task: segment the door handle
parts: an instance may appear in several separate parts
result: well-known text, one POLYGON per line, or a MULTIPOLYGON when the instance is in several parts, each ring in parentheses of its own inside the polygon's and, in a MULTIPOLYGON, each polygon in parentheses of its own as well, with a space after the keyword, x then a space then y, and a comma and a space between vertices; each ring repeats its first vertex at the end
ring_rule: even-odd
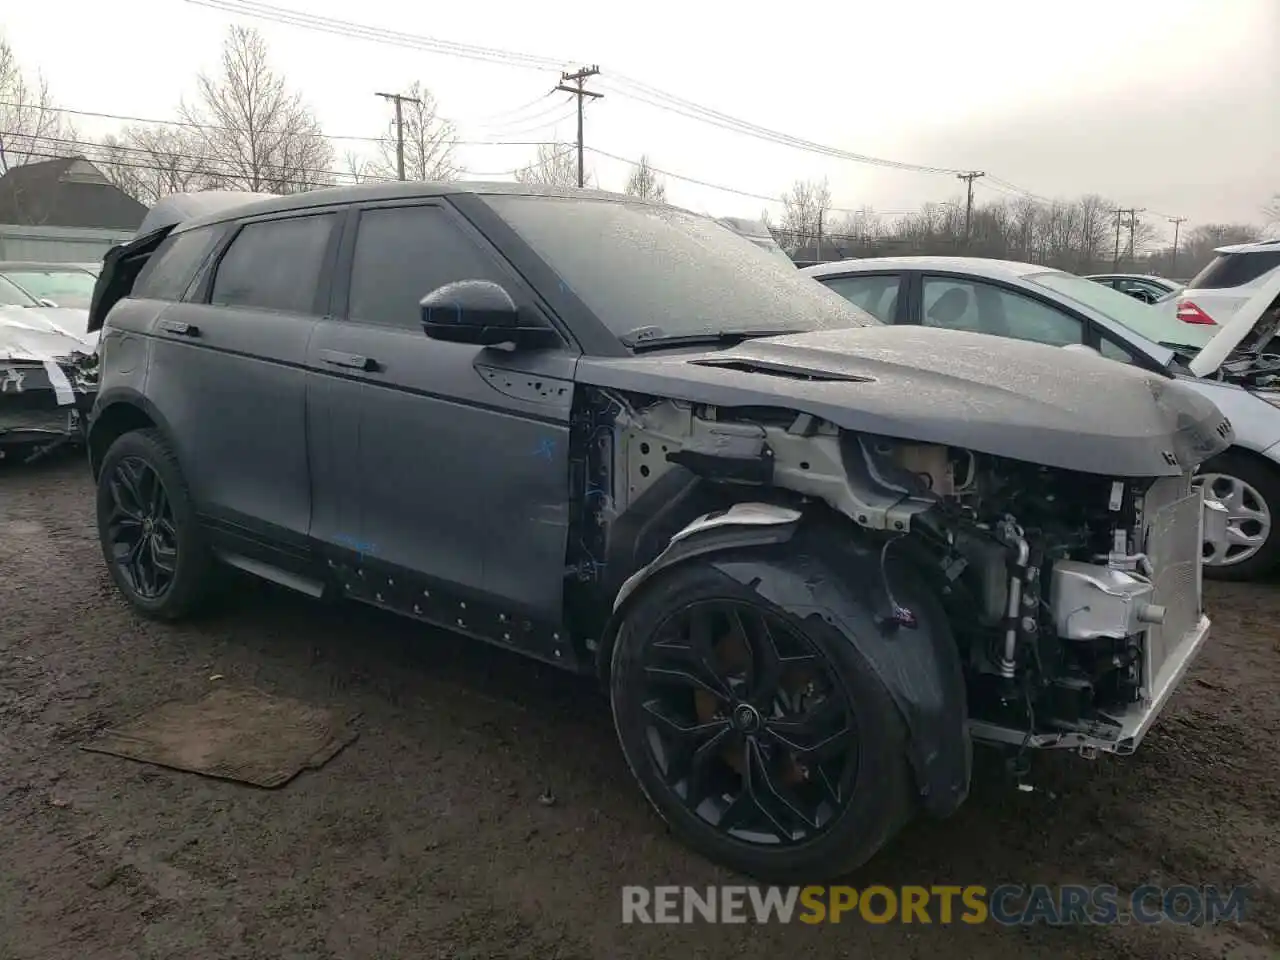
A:
POLYGON ((179 335, 191 337, 198 337, 200 334, 199 328, 191 324, 185 322, 168 320, 162 320, 159 325, 162 330, 179 335))
POLYGON ((320 354, 323 361, 332 365, 367 371, 376 370, 378 365, 374 359, 360 355, 328 350, 321 350, 320 354))

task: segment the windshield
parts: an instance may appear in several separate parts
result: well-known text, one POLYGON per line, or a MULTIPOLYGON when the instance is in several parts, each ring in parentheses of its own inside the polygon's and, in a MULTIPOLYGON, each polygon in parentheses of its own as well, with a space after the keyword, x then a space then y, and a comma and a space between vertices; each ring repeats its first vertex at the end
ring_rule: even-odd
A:
POLYGON ((77 307, 88 307, 95 283, 94 275, 78 270, 25 269, 7 271, 5 276, 35 297, 52 301, 60 306, 77 307))
POLYGON ((650 340, 738 331, 800 332, 879 325, 879 321, 799 272, 789 263, 707 218, 666 206, 587 198, 562 198, 494 195, 484 198, 616 336, 643 328, 657 328, 650 340))
POLYGON ((1069 273, 1054 271, 1024 276, 1025 280, 1038 284, 1100 313, 1151 341, 1164 344, 1179 343, 1180 323, 1167 311, 1155 308, 1131 296, 1099 283, 1069 273))
POLYGON ((39 306, 38 301, 12 282, 0 275, 0 306, 13 306, 28 307, 39 306))

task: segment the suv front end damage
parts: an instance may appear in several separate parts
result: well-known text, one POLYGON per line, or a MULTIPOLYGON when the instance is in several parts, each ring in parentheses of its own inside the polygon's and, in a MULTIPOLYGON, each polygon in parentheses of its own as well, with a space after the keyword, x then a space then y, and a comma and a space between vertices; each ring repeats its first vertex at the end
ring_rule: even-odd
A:
MULTIPOLYGON (((691 556, 789 541, 808 527, 807 557, 789 583, 769 582, 739 565, 736 572, 800 615, 843 616, 826 592, 827 582, 847 577, 874 586, 876 623, 847 624, 847 634, 889 687, 912 733, 912 762, 927 805, 944 814, 967 792, 968 738, 1018 748, 1068 747, 1125 754, 1135 750, 1210 633, 1201 602, 1201 544, 1225 537, 1224 509, 1192 483, 1193 469, 1157 478, 1114 477, 1044 466, 951 446, 854 432, 810 414, 777 408, 729 408, 600 390, 578 419, 575 469, 581 507, 575 520, 579 581, 601 584, 616 622, 643 583, 691 556), (915 576, 940 600, 946 623, 935 629, 926 611, 905 600, 915 576), (894 555, 911 567, 909 575, 891 571, 894 555), (632 572, 619 582, 615 567, 632 572)), ((1228 443, 1231 427, 1222 420, 1212 441, 1228 443)))

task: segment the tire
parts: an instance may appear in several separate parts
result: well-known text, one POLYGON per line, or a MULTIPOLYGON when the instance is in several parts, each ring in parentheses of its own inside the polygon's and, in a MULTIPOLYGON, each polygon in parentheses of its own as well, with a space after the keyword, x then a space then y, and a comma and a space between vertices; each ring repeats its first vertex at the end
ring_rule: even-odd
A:
POLYGON ((99 474, 96 507, 100 543, 106 565, 117 587, 134 608, 151 618, 173 622, 195 612, 213 594, 215 561, 198 521, 177 458, 161 434, 151 428, 125 433, 113 442, 104 456, 99 474), (149 502, 155 488, 146 477, 158 478, 168 510, 160 509, 168 522, 154 519, 145 525, 146 534, 155 538, 156 547, 152 557, 164 556, 172 572, 156 579, 154 591, 148 591, 137 575, 130 573, 130 565, 117 559, 117 544, 123 539, 133 539, 134 521, 121 521, 116 498, 132 499, 125 473, 131 475, 149 502))
MULTIPOLYGON (((811 883, 841 877, 870 859, 908 820, 916 808, 914 784, 907 757, 905 724, 887 689, 848 639, 816 615, 801 620, 699 559, 691 559, 659 574, 631 600, 612 653, 609 688, 614 721, 625 758, 648 800, 680 840, 713 862, 768 883, 811 883), (814 837, 776 846, 745 840, 724 831, 690 808, 666 779, 650 745, 655 724, 646 703, 648 678, 643 660, 673 613, 712 601, 747 605, 802 640, 817 654, 843 689, 857 729, 857 762, 845 804, 814 837)), ((814 788, 807 770, 801 790, 814 788)))
POLYGON ((1280 471, 1247 455, 1229 450, 1202 465, 1198 474, 1204 478, 1206 495, 1213 493, 1235 493, 1233 502, 1224 501, 1229 513, 1229 524, 1234 527, 1240 524, 1246 532, 1258 529, 1264 522, 1243 511, 1257 512, 1259 506, 1265 514, 1265 539, 1255 550, 1234 560, 1228 552, 1224 562, 1213 562, 1206 549, 1204 572, 1208 578, 1227 581, 1246 581, 1260 578, 1273 571, 1280 560, 1280 533, 1276 532, 1280 519, 1280 471))

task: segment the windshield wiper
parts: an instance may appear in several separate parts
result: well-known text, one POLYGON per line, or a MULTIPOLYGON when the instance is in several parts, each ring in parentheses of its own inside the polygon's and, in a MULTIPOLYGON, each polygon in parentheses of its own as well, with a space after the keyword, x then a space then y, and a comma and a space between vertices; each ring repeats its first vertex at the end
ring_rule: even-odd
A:
POLYGON ((634 350, 643 350, 651 348, 693 345, 714 345, 731 346, 750 339, 801 333, 806 331, 794 329, 767 329, 704 331, 679 334, 665 334, 660 327, 647 326, 634 329, 621 335, 618 340, 634 350))

